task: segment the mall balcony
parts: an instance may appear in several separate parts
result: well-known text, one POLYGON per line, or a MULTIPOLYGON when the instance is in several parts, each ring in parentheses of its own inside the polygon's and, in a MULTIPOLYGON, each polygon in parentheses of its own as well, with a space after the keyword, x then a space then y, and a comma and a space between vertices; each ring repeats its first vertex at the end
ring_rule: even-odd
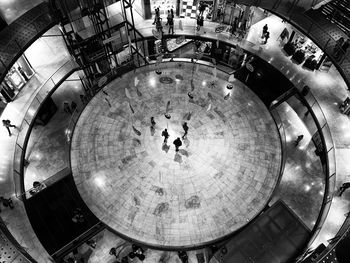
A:
POLYGON ((0 1, 0 112, 4 127, 0 129, 0 206, 1 262, 187 262, 195 263, 239 262, 349 262, 350 196, 350 120, 350 58, 348 50, 350 6, 347 0, 306 1, 290 0, 206 0, 200 1, 98 0, 0 1))

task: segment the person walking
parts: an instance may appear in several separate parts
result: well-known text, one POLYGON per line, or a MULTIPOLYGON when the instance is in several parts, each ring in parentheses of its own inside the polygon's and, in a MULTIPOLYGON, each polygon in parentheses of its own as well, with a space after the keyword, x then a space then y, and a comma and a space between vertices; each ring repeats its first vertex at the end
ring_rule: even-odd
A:
POLYGON ((156 29, 157 31, 162 33, 163 34, 162 18, 160 17, 159 16, 156 20, 156 29))
POLYGON ((179 148, 182 144, 182 142, 180 138, 179 137, 175 140, 174 140, 173 144, 175 145, 175 151, 178 152, 179 150, 179 148))
POLYGON ((340 192, 339 191, 339 196, 341 196, 346 189, 350 188, 350 182, 345 182, 347 183, 343 183, 339 190, 340 192))
POLYGON ((171 13, 170 15, 167 19, 168 19, 168 23, 167 21, 169 27, 168 32, 169 35, 171 31, 173 35, 174 33, 174 20, 172 16, 171 17, 171 13))
POLYGON ((186 121, 185 123, 184 121, 184 124, 182 126, 185 133, 184 134, 182 137, 183 140, 187 135, 189 128, 186 121))
POLYGON ((153 25, 156 24, 157 19, 160 17, 159 7, 157 8, 155 8, 155 16, 153 24, 152 22, 153 25))
POLYGON ((265 36, 265 40, 264 44, 267 44, 267 42, 270 36, 270 32, 268 31, 267 31, 264 36, 265 36))
POLYGON ((14 125, 12 125, 10 120, 2 120, 3 125, 8 131, 10 138, 12 134, 10 129, 11 127, 18 128, 14 125))
POLYGON ((202 0, 199 5, 199 15, 202 16, 204 15, 204 12, 207 6, 205 3, 204 4, 202 0))
POLYGON ((167 144, 167 141, 169 137, 169 134, 167 130, 168 129, 164 129, 162 132, 161 136, 165 137, 164 138, 164 139, 163 143, 166 144, 167 144))
POLYGON ((262 37, 261 35, 262 38, 266 36, 265 35, 268 31, 268 26, 266 23, 263 28, 262 37))
POLYGON ((295 141, 294 143, 295 147, 297 147, 302 139, 303 139, 304 136, 303 135, 299 135, 295 141))

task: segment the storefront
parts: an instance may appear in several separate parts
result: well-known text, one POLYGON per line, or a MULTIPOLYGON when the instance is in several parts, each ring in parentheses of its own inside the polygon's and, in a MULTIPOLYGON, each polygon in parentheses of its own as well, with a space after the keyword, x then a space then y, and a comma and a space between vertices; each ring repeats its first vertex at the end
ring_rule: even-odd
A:
POLYGON ((153 15, 154 13, 155 8, 159 8, 160 12, 160 16, 167 16, 167 11, 171 9, 173 9, 174 13, 177 15, 180 8, 180 0, 151 0, 150 3, 150 7, 153 15))
POLYGON ((286 42, 283 47, 284 52, 287 56, 291 56, 291 59, 294 63, 299 64, 308 69, 312 70, 319 69, 323 62, 325 57, 323 51, 314 44, 313 41, 308 38, 303 34, 297 30, 293 28, 289 30, 286 27, 281 33, 279 38, 282 43, 286 42))
POLYGON ((35 73, 33 69, 25 56, 26 55, 22 55, 15 63, 8 72, 3 81, 0 85, 0 94, 1 99, 7 102, 13 101, 16 96, 21 89, 30 79, 35 73))

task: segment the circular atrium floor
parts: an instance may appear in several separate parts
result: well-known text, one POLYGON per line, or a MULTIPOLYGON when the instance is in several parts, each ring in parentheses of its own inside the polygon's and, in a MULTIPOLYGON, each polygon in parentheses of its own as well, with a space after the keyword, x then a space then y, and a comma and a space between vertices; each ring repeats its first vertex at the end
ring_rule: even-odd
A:
POLYGON ((226 89, 228 76, 221 72, 213 73, 211 68, 206 66, 193 67, 191 63, 182 63, 170 62, 163 65, 162 75, 156 75, 154 68, 144 67, 113 81, 93 98, 80 116, 73 135, 71 153, 71 162, 73 174, 79 192, 90 209, 100 220, 119 233, 139 242, 159 247, 193 247, 203 245, 228 235, 245 225, 264 208, 277 184, 281 161, 281 148, 279 136, 274 122, 268 110, 256 95, 241 83, 235 80, 232 90, 226 89), (179 152, 175 152, 173 141, 184 134, 182 125, 186 121, 189 127, 188 135, 183 139, 179 152), (170 136, 167 144, 163 144, 162 131, 167 128, 170 136), (155 129, 151 130, 151 116, 156 121, 155 129), (194 88, 190 97, 192 75, 194 88), (171 119, 165 118, 164 112, 170 113, 171 119))

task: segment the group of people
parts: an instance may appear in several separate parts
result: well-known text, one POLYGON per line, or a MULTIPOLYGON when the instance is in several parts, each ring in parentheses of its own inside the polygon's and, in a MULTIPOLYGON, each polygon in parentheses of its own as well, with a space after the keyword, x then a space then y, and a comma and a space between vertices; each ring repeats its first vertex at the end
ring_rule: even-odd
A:
POLYGON ((341 60, 341 59, 346 53, 350 45, 350 39, 345 40, 343 37, 340 37, 336 42, 336 44, 333 51, 334 58, 337 60, 341 60))
MULTIPOLYGON (((182 142, 180 138, 178 136, 173 142, 173 143, 175 146, 175 151, 178 152, 180 147, 182 146, 182 142)), ((163 144, 167 144, 168 139, 170 136, 167 129, 164 129, 161 134, 164 139, 163 144)), ((189 128, 187 124, 187 122, 184 122, 182 126, 183 127, 184 133, 182 137, 182 139, 185 139, 188 133, 189 128)))
MULTIPOLYGON (((0 205, 2 204, 5 208, 9 207, 10 209, 14 209, 14 206, 11 198, 4 198, 2 195, 0 198, 0 205)), ((1 211, 1 205, 0 207, 0 213, 1 211)))
MULTIPOLYGON (((156 30, 162 34, 163 34, 162 18, 160 16, 160 10, 158 6, 156 9, 155 7, 155 16, 154 20, 153 25, 156 25, 156 30)), ((165 25, 169 27, 168 32, 168 34, 174 34, 174 13, 173 9, 169 9, 171 10, 168 10, 167 19, 167 21, 165 25)))
MULTIPOLYGON (((143 248, 133 243, 131 248, 132 250, 127 256, 123 256, 121 259, 121 261, 116 261, 119 263, 128 263, 131 261, 132 262, 134 258, 138 258, 140 261, 144 261, 145 257, 144 252, 145 252, 143 248)), ((117 250, 118 249, 114 247, 110 249, 109 254, 115 256, 117 259, 118 260, 120 259, 120 255, 117 250)))
POLYGON ((73 113, 77 107, 77 105, 73 100, 70 105, 69 102, 65 101, 63 103, 63 111, 70 114, 74 114, 73 113))

